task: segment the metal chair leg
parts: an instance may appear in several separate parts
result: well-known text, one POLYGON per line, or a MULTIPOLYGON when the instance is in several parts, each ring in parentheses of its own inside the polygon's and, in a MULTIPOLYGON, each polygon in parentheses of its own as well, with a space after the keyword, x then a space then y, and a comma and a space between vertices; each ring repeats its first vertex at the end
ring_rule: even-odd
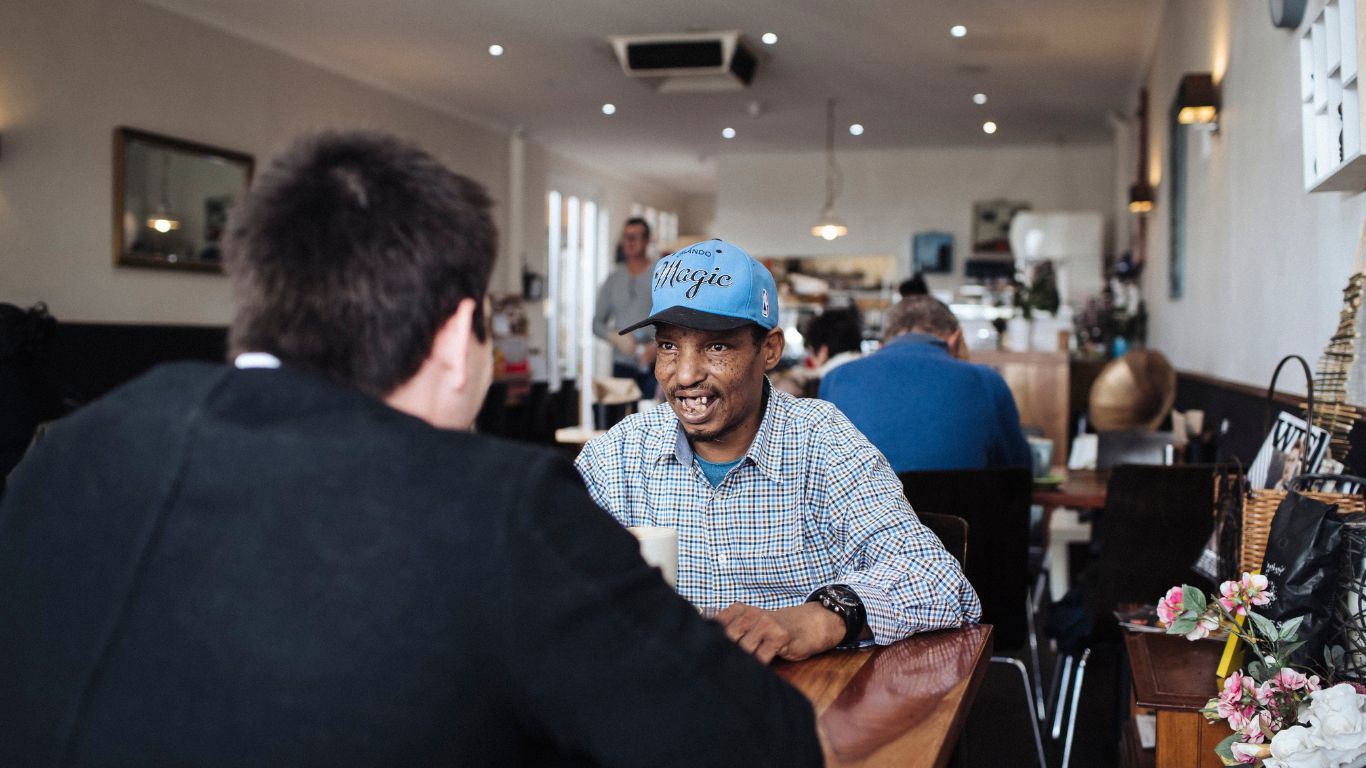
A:
POLYGON ((1061 683, 1057 690, 1057 698, 1054 704, 1054 718, 1051 733, 1051 738, 1056 741, 1062 733, 1062 721, 1068 705, 1068 688, 1071 676, 1074 659, 1070 654, 1062 659, 1062 678, 1061 683))
POLYGON ((1034 697, 1033 697, 1036 720, 1041 721, 1046 720, 1046 715, 1042 685, 1040 660, 1034 612, 1032 608, 1032 602, 1027 597, 1025 608, 1034 697))
MULTIPOLYGON (((1000 663, 1009 665, 1015 668, 1020 674, 1027 702, 1027 710, 1032 710, 1034 699, 1029 679, 1029 674, 1024 663, 1018 659, 1012 657, 998 656, 992 656, 990 660, 993 663, 1000 663)), ((1044 753, 1038 719, 1032 716, 1032 711, 1029 719, 1032 729, 1036 750, 1036 754, 1039 768, 1046 768, 1046 761, 1044 753)))
POLYGON ((1071 707, 1062 761, 1059 768, 1069 768, 1079 700, 1086 666, 1091 652, 1089 648, 1084 650, 1077 666, 1077 672, 1074 684, 1071 707))

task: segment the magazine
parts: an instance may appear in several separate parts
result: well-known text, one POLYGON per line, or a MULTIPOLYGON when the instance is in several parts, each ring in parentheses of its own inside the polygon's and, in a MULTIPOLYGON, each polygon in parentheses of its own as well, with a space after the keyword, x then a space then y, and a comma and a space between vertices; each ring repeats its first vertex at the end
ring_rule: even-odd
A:
POLYGON ((1328 431, 1318 427, 1310 428, 1303 419, 1290 413, 1282 412, 1278 416, 1271 430, 1247 473, 1250 489, 1284 489, 1286 483, 1297 475, 1317 472, 1325 456, 1329 439, 1328 431))

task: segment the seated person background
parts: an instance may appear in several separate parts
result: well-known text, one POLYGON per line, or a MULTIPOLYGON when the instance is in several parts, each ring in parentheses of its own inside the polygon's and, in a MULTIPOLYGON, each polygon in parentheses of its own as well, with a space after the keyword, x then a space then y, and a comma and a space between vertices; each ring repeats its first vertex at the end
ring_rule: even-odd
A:
POLYGON ((252 765, 265 766, 820 765, 810 703, 739 649, 642 562, 635 539, 592 503, 569 464, 553 454, 468 433, 494 370, 487 295, 497 239, 484 190, 413 147, 374 134, 332 134, 299 143, 259 176, 231 220, 224 255, 236 299, 229 341, 236 366, 184 363, 160 367, 56 424, 14 473, 0 515, 0 765, 252 765))
POLYGON ((1015 402, 1004 380, 991 368, 957 358, 966 355, 960 326, 947 305, 929 296, 909 296, 891 307, 887 312, 885 346, 874 354, 841 367, 822 379, 819 397, 834 403, 871 442, 885 454, 895 472, 936 469, 966 469, 999 466, 1031 466, 1031 452, 1023 434, 1015 402))
POLYGON ((807 357, 804 366, 791 369, 774 384, 789 394, 814 396, 816 383, 828 372, 839 366, 857 359, 861 356, 862 332, 861 318, 856 308, 829 309, 808 320, 802 334, 807 357))
POLYGON ((702 609, 716 610, 729 635, 764 662, 776 656, 795 660, 865 638, 885 645, 917 632, 975 622, 981 613, 978 599, 956 562, 913 514, 900 484, 883 457, 829 402, 794 398, 770 386, 765 375, 780 359, 784 342, 774 281, 768 270, 732 243, 711 239, 659 260, 654 273, 651 314, 631 327, 655 324, 656 374, 667 403, 631 417, 585 446, 576 463, 594 499, 624 524, 676 529, 679 540, 678 591, 702 609))

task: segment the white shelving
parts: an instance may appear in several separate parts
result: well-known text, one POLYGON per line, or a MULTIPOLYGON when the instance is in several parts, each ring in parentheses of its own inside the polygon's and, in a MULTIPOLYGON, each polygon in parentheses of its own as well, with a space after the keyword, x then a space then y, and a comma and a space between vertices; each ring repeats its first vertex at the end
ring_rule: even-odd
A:
POLYGON ((1360 191, 1366 189, 1366 156, 1362 153, 1363 118, 1358 81, 1359 53, 1363 47, 1362 33, 1366 33, 1366 19, 1361 12, 1366 9, 1366 0, 1329 0, 1304 33, 1299 41, 1305 188, 1309 191, 1360 191))

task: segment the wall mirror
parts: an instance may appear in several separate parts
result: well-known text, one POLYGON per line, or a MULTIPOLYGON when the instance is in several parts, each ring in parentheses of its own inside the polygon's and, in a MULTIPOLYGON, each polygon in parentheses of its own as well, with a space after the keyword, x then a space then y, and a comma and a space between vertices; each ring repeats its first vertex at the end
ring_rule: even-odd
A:
POLYGON ((116 265, 222 272, 220 243, 231 207, 245 194, 255 166, 252 155, 122 127, 115 130, 114 153, 114 260, 116 265))

